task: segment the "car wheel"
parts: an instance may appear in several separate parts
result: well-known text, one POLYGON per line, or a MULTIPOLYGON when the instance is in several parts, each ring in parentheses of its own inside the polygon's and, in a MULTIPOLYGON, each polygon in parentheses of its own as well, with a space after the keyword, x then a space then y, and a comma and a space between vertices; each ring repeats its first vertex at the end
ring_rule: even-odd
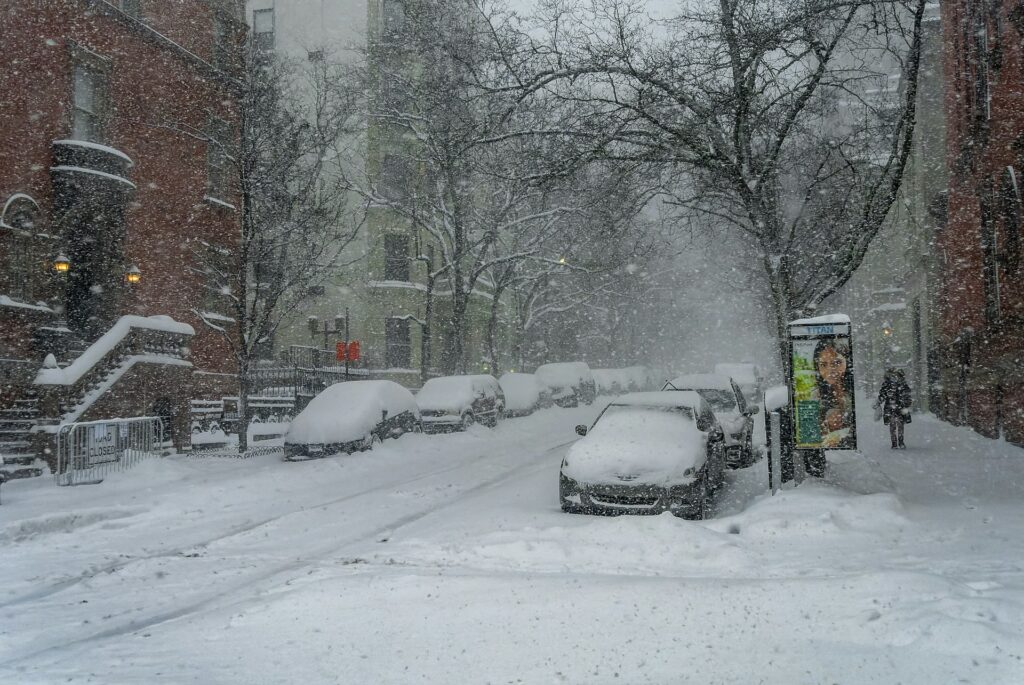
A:
POLYGON ((463 430, 467 429, 475 423, 475 416, 471 413, 467 413, 462 416, 461 426, 463 430))

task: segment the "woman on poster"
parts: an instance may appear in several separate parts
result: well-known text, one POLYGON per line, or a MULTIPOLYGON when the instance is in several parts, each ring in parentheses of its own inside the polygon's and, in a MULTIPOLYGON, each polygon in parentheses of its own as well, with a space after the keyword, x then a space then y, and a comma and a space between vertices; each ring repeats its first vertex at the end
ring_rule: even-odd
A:
POLYGON ((822 339, 817 342, 813 356, 814 367, 817 378, 817 387, 820 404, 819 417, 823 447, 840 449, 855 446, 855 430, 853 374, 850 365, 850 350, 848 341, 838 339, 822 339))

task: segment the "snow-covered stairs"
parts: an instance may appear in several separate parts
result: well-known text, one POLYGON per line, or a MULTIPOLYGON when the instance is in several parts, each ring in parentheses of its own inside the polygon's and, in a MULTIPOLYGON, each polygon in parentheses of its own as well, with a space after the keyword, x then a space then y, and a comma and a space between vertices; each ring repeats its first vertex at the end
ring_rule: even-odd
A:
POLYGON ((39 476, 43 473, 43 468, 38 462, 32 446, 32 432, 40 417, 37 398, 23 398, 15 401, 14 406, 0 411, 0 473, 9 478, 23 478, 39 476))

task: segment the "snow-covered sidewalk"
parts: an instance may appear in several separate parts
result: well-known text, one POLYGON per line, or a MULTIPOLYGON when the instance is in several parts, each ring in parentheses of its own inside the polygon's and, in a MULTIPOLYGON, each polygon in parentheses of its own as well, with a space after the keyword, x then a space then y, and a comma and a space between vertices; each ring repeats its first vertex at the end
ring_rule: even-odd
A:
POLYGON ((608 518, 563 515, 558 509, 556 472, 575 425, 596 416, 597 407, 545 412, 466 435, 406 436, 368 453, 311 462, 170 459, 151 462, 97 486, 60 490, 47 481, 11 484, 0 515, 0 682, 201 683, 679 683, 1024 683, 1024 451, 921 416, 908 429, 908 451, 889 451, 881 424, 861 426, 864 454, 833 454, 827 479, 768 497, 764 462, 733 474, 717 505, 718 519, 702 523, 665 516, 608 518))

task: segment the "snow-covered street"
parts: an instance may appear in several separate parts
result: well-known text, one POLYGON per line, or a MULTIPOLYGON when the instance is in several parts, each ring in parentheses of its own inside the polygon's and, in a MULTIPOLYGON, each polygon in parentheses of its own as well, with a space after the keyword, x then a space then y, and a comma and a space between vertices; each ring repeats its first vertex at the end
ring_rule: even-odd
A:
POLYGON ((726 683, 1018 683, 1024 681, 1024 545, 1020 535, 1024 452, 924 417, 914 421, 905 453, 883 449, 881 425, 864 425, 866 452, 837 457, 825 482, 815 480, 771 498, 765 494, 765 463, 733 473, 717 504, 718 518, 704 523, 663 516, 606 518, 564 515, 558 510, 557 470, 576 423, 595 417, 598 408, 554 409, 466 434, 403 437, 367 453, 300 463, 186 458, 156 459, 94 487, 58 488, 48 479, 10 483, 0 510, 0 681, 15 683, 85 682, 530 683, 692 682, 726 683))

